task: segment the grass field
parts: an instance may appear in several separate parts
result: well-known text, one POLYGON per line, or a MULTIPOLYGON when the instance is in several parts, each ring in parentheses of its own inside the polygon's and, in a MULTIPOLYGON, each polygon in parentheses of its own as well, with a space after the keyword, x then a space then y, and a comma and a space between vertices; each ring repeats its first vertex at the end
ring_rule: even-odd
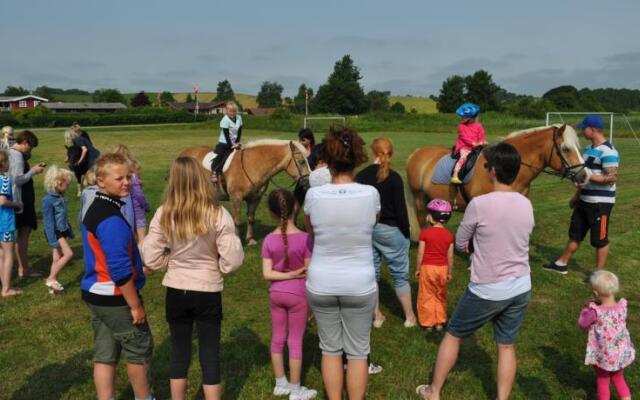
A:
POLYGON ((414 108, 416 109, 418 113, 425 114, 433 114, 438 112, 435 101, 427 97, 409 96, 390 96, 389 100, 391 104, 393 104, 398 101, 404 105, 408 113, 414 108))
MULTIPOLYGON (((595 399, 595 384, 593 371, 583 365, 586 335, 576 327, 578 313, 591 292, 582 281, 593 268, 593 250, 587 247, 580 249, 567 277, 542 271, 541 263, 558 255, 565 242, 570 212, 567 203, 573 191, 569 182, 553 177, 543 176, 534 182, 530 196, 534 205, 536 226, 531 243, 531 259, 534 296, 517 344, 519 365, 513 399, 595 399)), ((83 269, 81 243, 77 238, 71 242, 76 256, 59 277, 67 289, 66 295, 53 297, 48 294, 41 279, 15 282, 25 290, 20 297, 0 300, 0 399, 92 399, 95 395, 92 379, 92 333, 87 309, 80 299, 79 284, 83 269)), ((259 247, 246 248, 245 264, 237 273, 225 279, 222 351, 224 399, 270 399, 273 379, 269 358, 270 327, 267 284, 261 277, 259 247)), ((387 320, 383 328, 372 332, 372 357, 386 369, 370 379, 368 394, 369 399, 412 399, 415 385, 427 381, 441 335, 403 327, 401 311, 394 295, 390 277, 385 273, 381 286, 382 305, 387 320)), ((620 276, 623 296, 629 300, 629 329, 637 344, 640 339, 640 224, 638 217, 640 210, 640 147, 629 139, 617 139, 622 161, 618 200, 612 216, 610 268, 620 276)), ((154 206, 158 205, 164 185, 164 178, 171 161, 181 149, 193 145, 212 144, 217 135, 214 129, 195 124, 150 127, 96 128, 90 130, 94 142, 104 153, 118 143, 127 143, 136 159, 141 162, 146 194, 154 206)), ((486 327, 464 342, 458 364, 451 374, 443 393, 445 399, 495 399, 495 370, 496 356, 490 327, 486 327)), ((164 319, 164 290, 161 285, 162 274, 152 274, 143 292, 155 344, 151 375, 155 394, 158 399, 169 399, 168 374, 168 327, 164 319)), ((450 145, 454 140, 451 134, 404 132, 372 132, 363 134, 367 141, 380 134, 390 135, 395 143, 394 166, 404 176, 404 161, 415 147, 432 144, 450 145)), ((320 358, 315 325, 311 322, 305 339, 304 384, 321 391, 320 358)), ((45 160, 50 164, 62 164, 64 157, 62 129, 37 131, 41 145, 35 150, 33 162, 45 160)), ((450 312, 468 282, 467 258, 457 254, 453 281, 450 286, 450 312)), ((34 234, 30 252, 32 265, 43 272, 48 269, 51 258, 40 227, 34 234)), ((259 239, 275 227, 276 222, 269 218, 263 203, 259 210, 256 227, 259 239)), ((190 375, 189 398, 200 398, 197 351, 195 347, 190 375)), ((118 372, 117 398, 132 398, 133 394, 127 384, 125 368, 121 365, 118 372)), ((293 133, 247 130, 244 134, 251 138, 293 138, 293 133)), ((627 379, 633 393, 640 391, 640 376, 637 363, 628 368, 627 379)), ((78 203, 73 186, 68 194, 71 222, 74 226, 78 203)), ((41 175, 36 180, 38 205, 43 192, 41 175)), ((461 218, 457 214, 448 227, 454 231, 461 218)), ((279 185, 291 182, 284 175, 276 180, 279 185)), ((412 245, 411 256, 413 273, 415 249, 412 245)))

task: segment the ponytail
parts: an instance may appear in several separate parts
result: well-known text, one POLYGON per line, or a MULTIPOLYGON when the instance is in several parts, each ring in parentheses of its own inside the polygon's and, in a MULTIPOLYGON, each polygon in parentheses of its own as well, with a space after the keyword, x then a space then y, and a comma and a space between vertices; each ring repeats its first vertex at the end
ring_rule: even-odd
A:
POLYGON ((375 157, 380 161, 380 165, 377 174, 377 183, 381 183, 388 178, 390 171, 390 163, 393 152, 393 148, 392 144, 388 138, 384 137, 378 137, 372 142, 371 149, 375 157))

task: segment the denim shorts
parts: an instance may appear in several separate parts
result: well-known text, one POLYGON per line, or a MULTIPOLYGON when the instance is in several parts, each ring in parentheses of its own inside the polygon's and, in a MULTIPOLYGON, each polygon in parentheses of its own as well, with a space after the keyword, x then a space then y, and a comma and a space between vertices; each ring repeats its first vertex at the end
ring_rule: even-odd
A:
POLYGON ((494 337, 497 344, 513 344, 525 317, 525 312, 531 298, 531 290, 509 299, 498 301, 485 300, 475 295, 467 288, 459 301, 447 327, 447 331, 452 335, 458 338, 466 338, 490 321, 493 323, 494 337))

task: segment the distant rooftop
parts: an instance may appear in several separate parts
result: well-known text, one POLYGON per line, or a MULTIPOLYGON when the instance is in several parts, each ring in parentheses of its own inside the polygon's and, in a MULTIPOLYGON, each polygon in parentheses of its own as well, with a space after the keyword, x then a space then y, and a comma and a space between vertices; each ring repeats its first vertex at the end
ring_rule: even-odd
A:
POLYGON ((125 104, 119 103, 81 102, 54 102, 52 103, 41 104, 42 106, 48 109, 53 110, 64 110, 73 109, 78 110, 82 109, 89 110, 95 109, 112 110, 122 110, 127 108, 125 104))

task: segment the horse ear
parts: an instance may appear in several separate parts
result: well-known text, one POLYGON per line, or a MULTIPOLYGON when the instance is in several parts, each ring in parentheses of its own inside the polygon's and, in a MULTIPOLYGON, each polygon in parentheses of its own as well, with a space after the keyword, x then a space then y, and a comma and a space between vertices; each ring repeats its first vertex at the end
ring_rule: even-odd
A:
POLYGON ((563 136, 565 130, 567 125, 566 124, 562 124, 560 127, 556 128, 555 127, 554 137, 557 142, 559 142, 562 140, 563 136))

